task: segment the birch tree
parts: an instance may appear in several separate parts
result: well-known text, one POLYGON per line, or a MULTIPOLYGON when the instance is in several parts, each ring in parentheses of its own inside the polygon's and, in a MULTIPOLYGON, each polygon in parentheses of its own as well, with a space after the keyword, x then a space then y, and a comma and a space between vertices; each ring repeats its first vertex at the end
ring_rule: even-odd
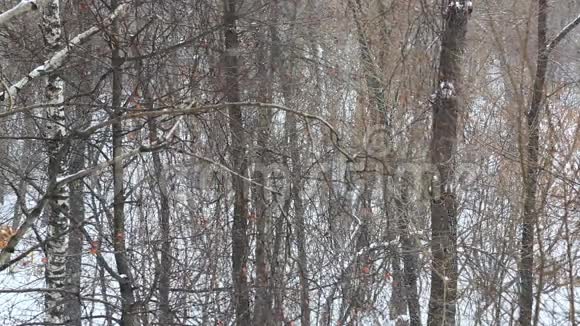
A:
MULTIPOLYGON (((46 251, 47 259, 46 278, 47 288, 58 291, 47 292, 45 302, 47 311, 45 319, 46 323, 60 324, 66 321, 64 292, 57 290, 65 290, 66 274, 67 237, 65 235, 69 228, 68 213, 69 206, 68 197, 68 186, 57 188, 48 202, 49 207, 46 251)), ((46 76, 45 98, 48 104, 56 105, 47 109, 48 131, 51 140, 47 143, 49 161, 48 166, 48 175, 51 183, 55 183, 63 177, 65 172, 67 147, 64 142, 67 135, 65 120, 65 112, 62 104, 64 100, 64 82, 56 71, 46 76)), ((47 1, 43 14, 43 33, 46 45, 51 52, 55 53, 63 47, 61 18, 59 0, 47 1)))

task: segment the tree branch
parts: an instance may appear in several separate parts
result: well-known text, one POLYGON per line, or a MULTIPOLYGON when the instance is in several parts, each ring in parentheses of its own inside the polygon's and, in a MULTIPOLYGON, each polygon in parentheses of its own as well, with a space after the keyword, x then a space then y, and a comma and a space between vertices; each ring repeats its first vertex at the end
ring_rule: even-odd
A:
MULTIPOLYGON (((18 94, 20 90, 32 80, 40 76, 53 72, 63 66, 70 54, 70 49, 77 47, 88 41, 88 39, 112 23, 115 19, 124 15, 127 12, 128 4, 123 4, 116 9, 113 13, 102 22, 101 26, 94 26, 84 32, 79 34, 68 43, 66 47, 57 52, 42 65, 38 66, 15 84, 9 87, 7 91, 9 96, 14 96, 18 94)), ((6 97, 5 91, 0 94, 0 101, 3 101, 6 97)))
POLYGON ((22 0, 21 2, 12 8, 1 14, 0 15, 0 26, 7 24, 11 20, 16 17, 23 15, 27 13, 38 9, 38 7, 35 0, 22 0))
POLYGON ((556 37, 549 42, 546 48, 547 52, 550 53, 573 29, 579 25, 580 25, 580 16, 579 14, 572 22, 567 25, 558 33, 556 37))

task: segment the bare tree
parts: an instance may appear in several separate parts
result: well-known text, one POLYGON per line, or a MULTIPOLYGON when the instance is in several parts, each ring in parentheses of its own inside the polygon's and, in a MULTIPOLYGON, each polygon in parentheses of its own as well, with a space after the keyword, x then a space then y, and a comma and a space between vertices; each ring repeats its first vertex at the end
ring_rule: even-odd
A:
POLYGON ((462 104, 459 99, 462 89, 462 61, 464 54, 468 19, 472 10, 471 1, 451 1, 442 8, 443 12, 444 26, 441 37, 441 51, 439 61, 438 86, 434 94, 433 109, 433 121, 431 147, 431 155, 432 163, 438 168, 434 188, 437 187, 442 197, 433 199, 431 206, 431 247, 432 255, 431 290, 428 325, 434 326, 445 325, 455 325, 457 292, 458 269, 457 254, 457 207, 454 180, 454 164, 457 140, 458 120, 462 104))

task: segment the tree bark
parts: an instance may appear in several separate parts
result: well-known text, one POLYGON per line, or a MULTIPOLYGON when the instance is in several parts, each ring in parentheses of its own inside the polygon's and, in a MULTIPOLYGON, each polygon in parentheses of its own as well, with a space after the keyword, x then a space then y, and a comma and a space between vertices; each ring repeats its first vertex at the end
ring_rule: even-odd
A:
MULTIPOLYGON (((251 317, 249 299, 249 293, 247 277, 248 246, 247 225, 248 212, 244 181, 247 174, 247 166, 245 144, 245 133, 243 125, 243 115, 240 107, 236 105, 230 105, 228 109, 231 143, 231 156, 233 171, 237 174, 232 176, 233 189, 235 194, 234 211, 232 231, 232 277, 234 288, 233 298, 236 315, 236 325, 241 326, 251 325, 251 317)), ((239 74, 240 66, 238 54, 240 47, 237 31, 237 0, 224 0, 225 5, 223 19, 225 30, 225 50, 224 63, 226 87, 225 96, 228 102, 240 102, 239 74)))
MULTIPOLYGON (((310 325, 310 308, 309 277, 305 228, 306 228, 304 204, 301 195, 303 188, 302 174, 303 176, 302 165, 303 163, 300 157, 300 148, 299 137, 297 129, 297 121, 294 113, 286 112, 285 125, 286 141, 290 151, 289 169, 291 174, 289 198, 293 206, 296 235, 296 239, 298 254, 298 271, 300 287, 300 317, 301 325, 305 326, 310 325)), ((289 69, 291 62, 283 53, 287 53, 282 47, 278 34, 276 33, 273 50, 274 62, 278 71, 281 85, 282 96, 286 105, 292 102, 294 94, 292 86, 292 73, 289 69)), ((281 3, 277 0, 274 5, 275 12, 274 17, 281 17, 280 9, 281 3)), ((290 28, 289 42, 293 42, 290 28)), ((295 11, 290 24, 294 24, 295 11)), ((289 46, 292 44, 285 43, 289 46)))
POLYGON ((432 261, 431 288, 428 318, 428 326, 450 326, 455 325, 458 271, 457 262, 457 207, 454 185, 454 160, 457 138, 458 117, 460 108, 459 97, 461 93, 462 73, 461 67, 463 59, 468 20, 470 12, 467 1, 451 1, 444 9, 444 24, 439 65, 438 82, 433 105, 433 119, 431 149, 431 159, 438 172, 438 180, 432 187, 439 187, 440 198, 432 198, 431 207, 431 217, 432 237, 431 241, 432 261))
MULTIPOLYGON (((81 274, 82 270, 83 234, 81 229, 85 214, 83 195, 84 189, 84 183, 83 178, 70 183, 70 203, 71 229, 69 235, 68 255, 66 265, 68 298, 66 308, 68 319, 67 325, 72 326, 80 326, 82 314, 81 299, 81 274)), ((86 146, 85 140, 81 139, 73 142, 73 149, 71 151, 70 173, 76 173, 84 168, 85 160, 84 153, 86 146)))
MULTIPOLYGON (((54 196, 48 200, 48 227, 46 249, 47 260, 46 273, 47 289, 65 289, 66 281, 66 269, 67 237, 62 235, 68 230, 68 220, 67 215, 69 206, 67 186, 55 190, 54 196)), ((64 169, 66 150, 64 139, 66 135, 64 106, 55 106, 47 108, 47 129, 50 139, 47 144, 48 152, 48 174, 50 182, 54 182, 64 175, 64 169)), ((43 12, 42 26, 45 38, 45 44, 52 53, 56 52, 63 46, 61 25, 59 0, 52 0, 47 2, 43 12)), ((66 318, 65 311, 65 296, 63 291, 46 292, 45 297, 46 312, 45 323, 56 324, 64 323, 66 318)), ((47 77, 47 84, 45 90, 46 103, 57 104, 64 102, 64 82, 56 73, 50 73, 47 77)))
MULTIPOLYGON (((161 236, 159 283, 159 308, 160 310, 159 321, 161 325, 171 325, 173 321, 170 308, 169 298, 171 267, 171 240, 170 236, 171 228, 169 197, 167 178, 163 173, 164 169, 159 152, 153 152, 152 154, 155 172, 155 177, 159 192, 160 206, 158 212, 160 219, 159 223, 161 236)), ((149 123, 150 129, 150 141, 152 144, 158 142, 157 125, 154 119, 149 123)))
POLYGON ((527 138, 526 155, 523 166, 524 196, 520 255, 521 259, 519 269, 520 286, 519 303, 520 312, 519 319, 519 324, 523 326, 530 326, 532 322, 534 251, 533 247, 535 227, 538 220, 538 214, 536 208, 536 200, 538 176, 539 126, 539 114, 545 98, 544 91, 548 60, 547 36, 547 0, 538 0, 537 33, 537 56, 536 71, 529 110, 526 116, 527 128, 527 138))
MULTIPOLYGON (((257 147, 256 164, 254 178, 258 185, 254 185, 253 193, 254 197, 256 221, 256 247, 255 251, 256 263, 256 293, 254 317, 254 325, 263 325, 267 326, 274 325, 272 306, 273 301, 270 275, 268 269, 268 263, 270 259, 270 244, 268 228, 271 221, 272 214, 266 199, 266 192, 263 185, 267 183, 269 162, 271 162, 268 149, 272 116, 272 112, 269 108, 260 110, 258 114, 257 147)), ((266 65, 267 59, 266 35, 265 31, 258 30, 256 34, 258 44, 256 63, 258 67, 257 75, 259 88, 257 91, 262 103, 268 103, 272 101, 272 82, 271 65, 266 65)))
MULTIPOLYGON (((117 270, 122 279, 119 283, 122 304, 121 311, 122 315, 121 318, 123 326, 135 326, 139 325, 135 302, 135 296, 133 288, 133 279, 127 255, 126 244, 125 240, 126 236, 125 220, 124 165, 123 159, 117 159, 123 155, 123 128, 121 120, 117 119, 123 115, 121 104, 122 94, 122 67, 123 59, 121 58, 118 38, 120 38, 118 22, 114 19, 111 29, 111 40, 112 54, 111 58, 112 74, 112 97, 113 119, 116 119, 112 124, 113 164, 112 163, 113 175, 113 189, 114 193, 113 204, 113 225, 112 230, 114 254, 117 270)), ((117 8, 118 4, 117 0, 111 0, 111 8, 117 8)))

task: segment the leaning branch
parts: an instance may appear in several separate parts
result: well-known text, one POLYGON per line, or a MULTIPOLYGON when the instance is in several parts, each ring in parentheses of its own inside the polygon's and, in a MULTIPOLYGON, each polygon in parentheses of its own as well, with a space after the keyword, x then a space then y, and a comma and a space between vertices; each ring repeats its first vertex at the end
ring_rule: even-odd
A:
POLYGON ((37 5, 36 0, 22 0, 21 2, 12 8, 5 12, 0 15, 0 26, 7 24, 11 20, 17 17, 38 9, 37 5))
POLYGON ((559 43, 561 41, 576 27, 580 24, 580 15, 570 23, 563 28, 558 34, 555 38, 550 41, 547 46, 546 49, 548 53, 552 51, 559 43))
POLYGON ((355 160, 345 150, 340 147, 339 143, 340 139, 338 131, 326 120, 320 116, 303 112, 281 105, 271 103, 255 102, 250 101, 246 102, 228 102, 216 104, 204 105, 199 105, 194 101, 190 101, 169 107, 165 109, 158 109, 147 111, 132 112, 125 115, 96 124, 80 131, 76 132, 76 136, 87 136, 102 128, 106 127, 116 122, 123 120, 128 120, 140 118, 149 118, 163 116, 175 116, 193 114, 201 114, 225 108, 233 105, 241 107, 267 108, 279 110, 294 114, 302 118, 306 121, 313 120, 320 122, 330 131, 333 136, 331 139, 338 150, 351 161, 355 160))
POLYGON ((38 66, 15 84, 8 88, 7 93, 5 92, 0 93, 0 100, 4 100, 7 96, 12 97, 19 93, 21 89, 25 86, 32 80, 43 75, 53 72, 58 69, 61 68, 69 57, 71 52, 70 49, 75 48, 87 42, 91 37, 110 25, 115 19, 124 15, 127 12, 128 4, 123 4, 116 9, 113 13, 102 22, 101 26, 94 26, 84 32, 79 34, 68 43, 66 47, 57 52, 42 65, 38 66))

